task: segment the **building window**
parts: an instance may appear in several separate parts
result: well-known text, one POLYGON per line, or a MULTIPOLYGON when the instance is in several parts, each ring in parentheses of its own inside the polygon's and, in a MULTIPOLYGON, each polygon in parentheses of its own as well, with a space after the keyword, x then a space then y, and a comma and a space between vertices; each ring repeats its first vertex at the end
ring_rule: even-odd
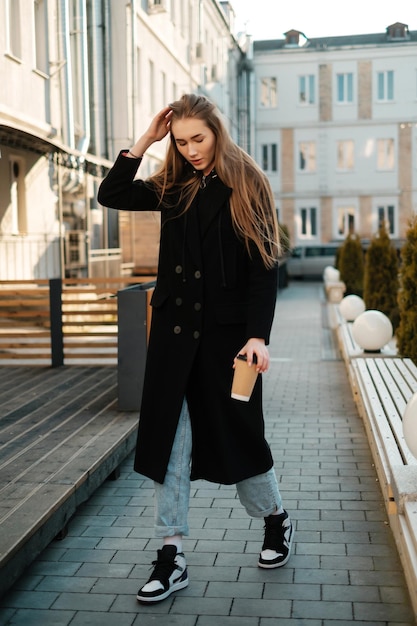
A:
POLYGON ((393 70, 377 72, 377 97, 378 101, 393 101, 394 97, 394 74, 393 70))
POLYGON ((299 209, 299 238, 313 238, 317 237, 318 233, 317 218, 317 207, 303 207, 299 209))
POLYGON ((149 103, 150 111, 155 111, 156 108, 155 103, 155 74, 154 63, 150 59, 149 64, 149 103))
POLYGON ((353 170, 354 166, 354 144, 353 140, 343 140, 337 142, 337 169, 341 171, 349 171, 353 170))
POLYGON ((355 231, 355 208, 347 206, 349 207, 338 207, 337 214, 337 233, 338 237, 343 238, 347 237, 349 234, 353 234, 355 231))
POLYGON ((264 144, 261 146, 262 164, 262 169, 265 171, 278 172, 278 155, 277 144, 264 144))
POLYGON ((20 0, 6 0, 6 41, 7 51, 16 58, 21 58, 21 32, 20 9, 20 0))
POLYGON ((273 77, 265 77, 261 79, 261 86, 260 103, 262 107, 268 108, 272 108, 277 106, 277 79, 273 77))
POLYGON ((304 104, 315 104, 315 75, 303 75, 299 77, 299 103, 304 104))
POLYGON ((394 170, 394 139, 378 139, 377 142, 377 170, 394 170))
POLYGON ((13 157, 10 161, 10 188, 11 210, 11 220, 10 229, 13 234, 25 234, 27 230, 26 197, 24 162, 21 158, 13 157))
POLYGON ((142 91, 140 88, 136 88, 142 84, 142 58, 141 51, 140 47, 136 47, 136 81, 135 96, 136 104, 141 104, 142 100, 142 91))
POLYGON ((384 225, 385 225, 387 232, 391 235, 395 234, 395 205, 380 205, 377 207, 378 227, 379 228, 384 225))
POLYGON ((47 33, 47 21, 46 4, 45 0, 34 0, 34 18, 35 40, 35 60, 36 68, 45 74, 49 74, 47 42, 48 40, 47 33))
POLYGON ((337 103, 353 103, 353 73, 343 73, 341 74, 337 74, 337 103))
POLYGON ((299 147, 299 170, 303 172, 316 172, 316 146, 315 142, 309 141, 311 142, 300 142, 299 147))
POLYGON ((165 72, 161 72, 161 92, 162 100, 161 105, 163 108, 166 104, 167 100, 167 85, 166 74, 165 72))

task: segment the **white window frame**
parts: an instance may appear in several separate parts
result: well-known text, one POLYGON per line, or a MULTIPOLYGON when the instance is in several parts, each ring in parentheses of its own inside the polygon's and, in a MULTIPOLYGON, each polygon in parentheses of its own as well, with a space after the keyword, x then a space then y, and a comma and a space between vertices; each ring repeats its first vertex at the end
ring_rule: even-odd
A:
POLYGON ((395 78, 393 70, 382 70, 377 72, 376 77, 376 86, 377 102, 394 102, 394 93, 395 87, 394 78, 395 78))
POLYGON ((148 59, 149 82, 149 110, 153 112, 156 108, 155 101, 155 65, 152 59, 148 59))
POLYGON ((300 141, 298 144, 298 151, 297 155, 298 159, 298 171, 302 173, 312 173, 316 172, 317 166, 316 143, 315 141, 300 141), (304 166, 302 166, 302 157, 304 160, 304 166))
POLYGON ((376 148, 377 171, 394 171, 395 167, 395 144, 393 138, 388 138, 384 139, 377 139, 376 148))
POLYGON ((341 140, 337 141, 337 170, 343 172, 349 172, 353 171, 355 163, 354 145, 354 141, 349 139, 350 140, 341 140))
POLYGON ((6 50, 8 55, 16 59, 21 59, 22 47, 21 18, 21 13, 20 0, 6 0, 5 12, 6 18, 6 50))
POLYGON ((165 72, 161 70, 161 105, 162 109, 167 101, 167 76, 165 72))
POLYGON ((49 73, 48 46, 48 35, 47 8, 46 0, 33 0, 33 17, 34 39, 34 58, 36 70, 47 76, 49 73))
POLYGON ((296 213, 297 217, 296 221, 297 225, 297 241, 317 241, 319 236, 319 212, 317 204, 309 203, 305 203, 299 206, 296 213))
POLYGON ((277 77, 260 77, 260 106, 263 108, 276 108, 278 103, 278 92, 277 77))
POLYGON ((336 100, 338 104, 352 104, 354 101, 354 93, 353 72, 340 72, 336 74, 336 87, 337 91, 336 100))
POLYGON ((305 106, 310 106, 315 104, 316 100, 315 78, 314 74, 299 75, 298 86, 298 101, 300 105, 305 106))
POLYGON ((341 240, 345 239, 348 235, 357 231, 358 229, 358 213, 355 204, 347 201, 343 203, 336 203, 334 212, 335 220, 335 239, 341 240))
POLYGON ((278 143, 262 143, 260 147, 260 161, 263 171, 274 173, 277 173, 279 168, 278 157, 278 143))
POLYGON ((142 83, 143 81, 142 54, 141 47, 136 46, 135 57, 136 55, 136 63, 135 68, 136 72, 135 95, 135 100, 137 105, 142 104, 142 89, 138 88, 142 83))
POLYGON ((390 238, 396 238, 398 235, 398 206, 396 200, 389 200, 381 198, 381 202, 376 199, 374 207, 374 214, 373 219, 375 231, 377 233, 381 225, 381 219, 383 219, 385 223, 387 232, 390 238))
POLYGON ((10 173, 10 203, 11 209, 10 232, 16 235, 27 234, 27 218, 26 195, 25 170, 26 166, 25 160, 21 156, 10 155, 9 161, 10 173))

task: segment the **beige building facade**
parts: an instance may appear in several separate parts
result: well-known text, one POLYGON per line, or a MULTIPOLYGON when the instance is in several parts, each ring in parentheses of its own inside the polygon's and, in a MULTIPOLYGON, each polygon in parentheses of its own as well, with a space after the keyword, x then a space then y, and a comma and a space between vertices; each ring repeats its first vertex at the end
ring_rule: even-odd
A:
POLYGON ((284 39, 254 42, 256 158, 269 176, 274 191, 280 222, 288 227, 293 246, 342 241, 352 231, 366 241, 376 233, 381 222, 385 222, 392 239, 399 242, 404 238, 410 219, 417 211, 417 31, 411 31, 406 24, 399 22, 387 27, 384 33, 310 39, 296 29, 284 34, 284 39))

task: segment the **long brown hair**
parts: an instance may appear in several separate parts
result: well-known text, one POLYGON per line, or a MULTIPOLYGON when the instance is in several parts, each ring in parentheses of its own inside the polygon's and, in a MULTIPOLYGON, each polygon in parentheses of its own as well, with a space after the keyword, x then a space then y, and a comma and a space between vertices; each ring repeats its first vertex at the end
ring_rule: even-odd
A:
MULTIPOLYGON (((232 220, 236 233, 242 237, 249 252, 252 242, 256 245, 266 267, 271 269, 276 263, 280 249, 276 211, 273 194, 268 179, 252 158, 233 141, 222 120, 220 112, 214 104, 203 95, 187 94, 170 105, 172 112, 171 124, 176 120, 194 117, 201 120, 212 130, 216 139, 214 168, 221 181, 232 190, 230 205, 232 220)), ((179 152, 175 140, 171 132, 165 162, 161 168, 149 179, 156 187, 161 199, 161 203, 165 205, 164 198, 168 200, 170 193, 180 191, 180 197, 185 206, 184 211, 188 210, 199 188, 200 174, 194 171, 179 152)))

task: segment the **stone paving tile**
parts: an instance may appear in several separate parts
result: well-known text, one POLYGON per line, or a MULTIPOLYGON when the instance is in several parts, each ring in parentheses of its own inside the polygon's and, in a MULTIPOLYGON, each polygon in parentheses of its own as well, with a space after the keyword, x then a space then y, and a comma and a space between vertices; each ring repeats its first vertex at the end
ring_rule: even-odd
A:
POLYGON ((67 538, 51 543, 0 602, 0 625, 51 626, 293 626, 409 626, 415 623, 401 566, 386 514, 364 429, 356 411, 343 363, 327 342, 323 361, 322 285, 296 282, 279 295, 271 345, 271 369, 265 377, 265 415, 267 436, 273 452, 285 507, 289 510, 297 530, 291 561, 280 570, 261 570, 255 565, 263 536, 263 520, 251 520, 240 505, 234 486, 221 486, 201 481, 193 482, 190 515, 190 536, 183 541, 191 580, 189 586, 156 606, 138 605, 135 595, 138 587, 148 578, 159 540, 152 538, 153 512, 153 487, 149 480, 132 472, 132 454, 122 465, 119 481, 106 481, 87 503, 82 504, 70 524, 67 538))

